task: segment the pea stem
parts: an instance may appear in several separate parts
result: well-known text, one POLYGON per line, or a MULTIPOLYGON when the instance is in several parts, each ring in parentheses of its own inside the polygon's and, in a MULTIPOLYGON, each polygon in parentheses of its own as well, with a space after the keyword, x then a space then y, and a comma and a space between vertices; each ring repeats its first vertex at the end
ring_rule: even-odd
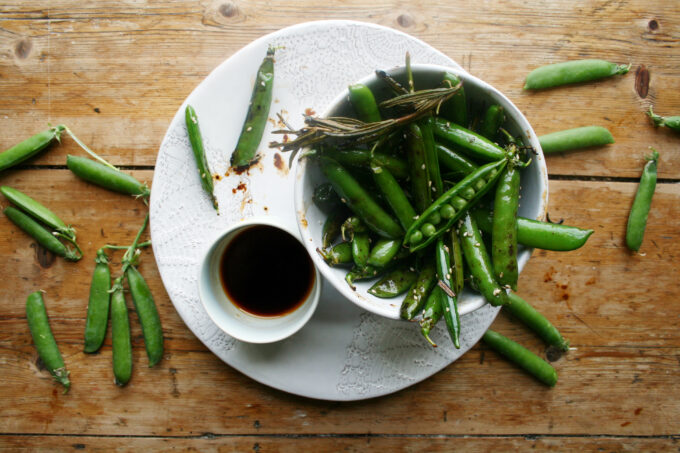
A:
POLYGON ((117 171, 121 171, 120 170, 98 155, 93 151, 86 145, 66 126, 64 126, 64 129, 73 140, 85 151, 92 157, 96 160, 110 168, 117 171))
MULTIPOLYGON (((127 250, 132 246, 130 245, 122 246, 106 244, 101 248, 103 249, 116 250, 127 250)), ((137 248, 143 248, 147 247, 151 245, 151 241, 146 241, 137 245, 137 248)))

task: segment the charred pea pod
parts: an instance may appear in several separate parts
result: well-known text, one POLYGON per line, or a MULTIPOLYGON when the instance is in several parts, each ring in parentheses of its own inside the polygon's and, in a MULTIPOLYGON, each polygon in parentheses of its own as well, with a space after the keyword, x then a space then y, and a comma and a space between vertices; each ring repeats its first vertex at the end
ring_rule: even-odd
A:
POLYGON ((422 334, 425 338, 433 347, 438 347, 430 337, 430 333, 442 317, 443 313, 444 304, 442 303, 443 291, 440 287, 435 285, 428 296, 424 307, 421 320, 419 322, 422 334))
POLYGON ((461 179, 478 168, 478 165, 473 162, 461 154, 448 148, 445 146, 437 143, 435 146, 437 153, 439 162, 445 167, 452 172, 457 179, 461 179))
POLYGON ((355 289, 354 282, 362 280, 371 279, 380 275, 381 271, 378 269, 371 266, 366 266, 362 268, 359 268, 355 266, 345 275, 345 280, 352 289, 355 289))
POLYGON ((351 243, 352 258, 354 263, 357 267, 362 268, 366 266, 370 252, 370 239, 368 233, 355 233, 352 238, 351 243))
POLYGON ((430 177, 428 171, 426 149, 421 129, 417 124, 413 123, 408 126, 406 133, 407 145, 407 153, 410 175, 411 196, 413 201, 413 206, 417 213, 421 213, 430 205, 432 200, 429 185, 430 177))
POLYGON ((114 382, 119 386, 123 386, 127 384, 131 378, 132 368, 132 350, 129 317, 122 285, 122 277, 119 277, 114 283, 114 290, 111 296, 111 320, 112 342, 112 357, 114 378, 114 382))
POLYGON ((341 233, 341 227, 348 215, 348 210, 343 207, 329 214, 324 223, 322 229, 322 244, 324 248, 330 247, 335 240, 341 233))
POLYGON ((84 337, 84 352, 89 353, 93 353, 99 350, 105 338, 108 320, 110 301, 111 296, 109 292, 111 285, 110 271, 108 258, 103 249, 98 249, 95 261, 96 265, 92 276, 90 290, 86 321, 84 337))
POLYGON ((334 211, 342 207, 342 203, 340 199, 330 183, 324 183, 315 187, 312 197, 314 203, 323 213, 330 214, 334 211))
POLYGON ((495 279, 493 269, 480 232, 473 218, 467 212, 459 228, 459 232, 463 254, 466 262, 471 273, 476 282, 479 291, 491 305, 496 306, 509 304, 509 300, 506 292, 498 283, 495 279))
POLYGON ((524 90, 536 90, 554 87, 569 84, 585 82, 612 76, 626 74, 632 65, 620 65, 606 61, 597 59, 587 59, 585 60, 577 60, 551 64, 539 67, 530 72, 526 79, 524 90))
POLYGON ((648 216, 651 206, 652 199, 655 189, 657 178, 657 163, 659 156, 657 151, 653 150, 652 154, 646 157, 647 162, 644 167, 638 188, 629 216, 626 235, 626 244, 630 251, 638 251, 642 243, 648 216))
POLYGON ((505 159, 505 150, 486 138, 466 128, 455 123, 449 122, 441 118, 436 118, 434 122, 433 131, 435 136, 453 145, 458 149, 473 158, 488 161, 495 161, 505 159))
POLYGON ((107 189, 117 192, 143 198, 145 199, 149 197, 150 191, 147 185, 140 182, 132 176, 119 170, 90 159, 77 156, 67 155, 67 166, 75 175, 84 180, 107 189))
POLYGON ((342 242, 329 249, 323 250, 318 248, 317 251, 328 265, 335 266, 346 264, 353 264, 352 247, 351 242, 342 242))
POLYGON ((606 128, 598 126, 588 126, 554 132, 538 137, 542 150, 544 154, 550 154, 584 148, 604 145, 614 143, 614 139, 611 133, 606 128))
POLYGON ((361 121, 369 123, 381 121, 381 116, 374 96, 371 90, 364 84, 353 84, 348 87, 349 95, 349 99, 358 117, 361 121))
MULTIPOLYGON (((571 226, 539 221, 521 217, 518 217, 517 242, 529 247, 555 251, 570 251, 582 247, 593 232, 593 229, 584 229, 571 226)), ((487 233, 491 233, 492 229, 493 217, 491 213, 482 209, 473 209, 472 215, 480 229, 487 233)))
POLYGON ((74 228, 65 224, 59 217, 46 207, 30 197, 16 189, 6 186, 1 186, 0 192, 12 203, 17 207, 37 220, 50 227, 61 234, 65 237, 75 241, 76 237, 76 233, 74 228))
POLYGON ((516 291, 519 272, 517 258, 517 218, 519 205, 520 171, 516 166, 511 163, 501 172, 495 191, 492 231, 491 259, 497 282, 503 287, 508 286, 516 291))
POLYGON ((160 320, 157 309, 150 290, 144 279, 135 266, 130 265, 125 272, 129 288, 142 329, 149 363, 149 367, 153 367, 162 359, 163 353, 163 334, 160 320))
POLYGON ((483 335, 482 340, 494 350, 519 366, 542 382, 551 387, 557 383, 558 378, 555 369, 548 363, 524 347, 502 335, 491 330, 487 330, 487 332, 483 335))
POLYGON ((510 314, 519 320, 532 330, 539 336, 549 345, 553 346, 564 352, 568 350, 569 342, 565 340, 555 326, 533 307, 527 302, 514 293, 507 293, 511 303, 504 307, 510 314))
POLYGON ((26 302, 26 314, 29 327, 36 349, 42 361, 55 380, 63 385, 65 389, 63 393, 67 393, 70 387, 69 373, 66 368, 50 327, 42 294, 39 290, 29 295, 26 302))
POLYGON ((381 166, 376 162, 372 162, 371 168, 375 182, 387 203, 390 207, 404 229, 407 229, 413 222, 416 216, 416 212, 399 184, 389 170, 381 166))
POLYGON ((269 47, 265 57, 258 70, 246 118, 235 149, 232 154, 230 162, 232 167, 240 170, 248 167, 258 160, 257 150, 261 141, 268 118, 269 110, 271 106, 274 76, 274 55, 275 51, 274 47, 269 47))
POLYGON ((54 141, 59 141, 61 133, 65 130, 65 125, 57 125, 39 133, 27 139, 0 153, 0 171, 10 168, 26 160, 35 155, 44 149, 54 141))
POLYGON ((479 128, 479 134, 493 142, 498 133, 499 129, 505 120, 505 116, 503 107, 497 104, 493 104, 487 108, 479 128))
MULTIPOLYGON (((468 126, 468 117, 466 97, 464 87, 462 87, 454 94, 452 98, 443 103, 440 108, 439 113, 449 121, 453 122, 462 126, 468 126)), ((453 74, 446 72, 443 77, 443 84, 445 84, 453 87, 460 83, 460 79, 453 74)))
POLYGON ((436 271, 434 263, 428 261, 418 275, 417 279, 410 289, 403 301, 401 306, 400 313, 401 318, 407 320, 412 320, 424 306, 429 294, 436 283, 436 271))
POLYGON ((15 208, 10 206, 4 209, 5 215, 21 229, 36 240, 41 245, 56 255, 64 258, 69 261, 79 261, 82 257, 82 253, 75 251, 61 243, 54 234, 47 230, 32 218, 15 208))
POLYGON ((200 128, 198 122, 198 118, 196 113, 192 106, 187 105, 185 112, 185 121, 192 149, 196 162, 202 187, 209 196, 214 207, 217 211, 218 207, 217 200, 214 194, 214 186, 212 176, 208 164, 205 152, 200 128))
POLYGON ((650 109, 647 113, 653 123, 655 127, 667 127, 680 133, 680 116, 671 116, 665 117, 654 114, 651 106, 650 109))
POLYGON ((401 239, 386 239, 382 238, 377 240, 375 244, 371 249, 367 262, 366 264, 379 268, 389 265, 398 255, 402 248, 401 243, 402 243, 401 239))
POLYGON ((428 185, 432 194, 430 198, 435 199, 443 193, 443 186, 437 152, 432 129, 433 119, 430 115, 419 122, 424 144, 427 169, 429 178, 428 185))
POLYGON ((374 151, 366 150, 333 150, 324 150, 322 154, 334 160, 342 165, 361 168, 370 168, 371 164, 376 164, 388 169, 396 179, 406 179, 409 175, 409 171, 407 162, 399 157, 374 151))
POLYGON ((408 266, 403 266, 390 271, 373 285, 369 289, 367 292, 379 298, 393 298, 409 290, 416 280, 419 275, 414 271, 410 270, 408 266))
POLYGON ((369 228, 380 236, 395 239, 403 236, 403 231, 399 224, 376 203, 373 199, 343 167, 335 161, 322 155, 319 159, 322 171, 331 183, 338 194, 346 203, 350 208, 369 228))
POLYGON ((450 249, 444 245, 443 237, 439 237, 436 243, 435 252, 435 257, 437 269, 437 278, 448 288, 442 290, 441 299, 443 314, 449 334, 454 345, 458 350, 460 347, 460 318, 457 305, 458 293, 454 292, 454 281, 452 277, 452 271, 450 256, 450 249))
POLYGON ((353 238, 355 233, 367 233, 368 229, 358 216, 348 216, 344 221, 341 226, 341 235, 343 240, 347 241, 351 241, 353 238))
POLYGON ((480 167, 446 192, 430 205, 408 229, 404 239, 404 245, 409 246, 411 252, 419 250, 431 243, 439 236, 449 229, 453 224, 491 188, 507 164, 507 160, 503 159, 480 167))

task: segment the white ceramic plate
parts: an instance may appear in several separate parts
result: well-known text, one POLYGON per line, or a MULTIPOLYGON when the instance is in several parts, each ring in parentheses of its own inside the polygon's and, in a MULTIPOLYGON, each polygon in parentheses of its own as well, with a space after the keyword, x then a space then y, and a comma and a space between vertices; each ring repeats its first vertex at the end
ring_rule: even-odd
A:
POLYGON ((434 350, 423 340, 416 326, 406 322, 388 319, 362 310, 348 301, 329 284, 325 284, 317 312, 305 327, 288 339, 273 344, 259 345, 240 342, 223 333, 209 318, 198 297, 197 277, 200 265, 199 256, 209 240, 234 221, 257 215, 272 215, 296 228, 293 200, 293 169, 287 169, 288 156, 267 148, 267 143, 277 137, 270 134, 275 124, 268 125, 260 148, 263 158, 248 174, 226 176, 229 158, 236 142, 245 116, 256 71, 269 45, 284 46, 276 55, 274 94, 270 117, 281 111, 294 127, 301 126, 304 111, 323 112, 336 95, 348 85, 378 68, 389 68, 402 64, 405 52, 410 51, 413 63, 430 63, 462 69, 455 62, 423 42, 400 32, 377 25, 346 21, 323 21, 299 24, 263 37, 245 47, 217 67, 190 95, 172 120, 158 154, 150 203, 151 233, 158 268, 169 297, 185 323, 206 346, 226 363, 263 384, 298 395, 327 400, 357 400, 388 394, 423 380, 456 360, 477 342, 496 316, 498 309, 487 305, 462 318, 461 350, 453 349, 442 322, 432 336, 441 346, 434 350), (220 206, 220 215, 216 214, 201 187, 184 124, 184 109, 188 102, 196 109, 205 142, 210 168, 222 178, 216 183, 216 193, 220 206))

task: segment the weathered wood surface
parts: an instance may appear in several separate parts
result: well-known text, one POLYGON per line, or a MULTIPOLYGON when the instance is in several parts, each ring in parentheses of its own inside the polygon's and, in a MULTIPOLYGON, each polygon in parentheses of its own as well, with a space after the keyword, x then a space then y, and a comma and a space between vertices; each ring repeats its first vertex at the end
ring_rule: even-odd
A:
MULTIPOLYGON (((148 370, 141 333, 133 315, 134 375, 124 390, 112 385, 110 336, 101 353, 90 357, 80 352, 93 254, 103 243, 129 243, 147 212, 142 203, 83 183, 62 168, 67 153, 80 153, 71 139, 28 162, 41 167, 0 173, 0 182, 27 191, 76 227, 87 258, 76 264, 42 255, 32 241, 0 215, 0 378, 0 448, 9 450, 182 449, 236 451, 363 450, 371 447, 391 451, 508 450, 513 449, 639 451, 677 450, 680 431, 680 290, 678 286, 680 247, 680 135, 652 128, 643 113, 652 103, 660 114, 680 114, 680 12, 674 2, 615 1, 597 2, 451 2, 405 3, 348 1, 329 6, 306 2, 70 2, 57 0, 0 4, 0 148, 5 148, 51 123, 64 122, 107 159, 130 168, 138 178, 151 182, 157 150, 167 125, 185 96, 220 62, 257 37, 298 22, 322 19, 358 19, 394 27, 425 40, 507 94, 527 116, 538 134, 592 123, 609 127, 618 142, 605 148, 549 157, 551 219, 597 230, 583 249, 568 253, 537 251, 521 276, 520 293, 547 315, 571 341, 572 350, 554 363, 561 377, 556 389, 544 388, 486 348, 479 345, 454 364, 424 382, 387 397, 346 404, 321 402, 295 397, 258 384, 222 363, 185 327, 163 289, 150 250, 144 254, 142 269, 157 300, 166 336, 166 357, 157 368, 148 370), (536 93, 520 90, 527 71, 545 63, 589 56, 634 64, 629 75, 597 83, 536 93), (43 288, 54 331, 74 380, 72 392, 64 396, 39 367, 23 311, 26 294, 43 288), (645 153, 649 144, 661 151, 660 178, 641 255, 631 255, 624 247, 625 224, 645 153), (646 96, 634 73, 644 63, 651 80, 646 96)), ((493 327, 543 355, 546 348, 528 330, 501 314, 493 327)))

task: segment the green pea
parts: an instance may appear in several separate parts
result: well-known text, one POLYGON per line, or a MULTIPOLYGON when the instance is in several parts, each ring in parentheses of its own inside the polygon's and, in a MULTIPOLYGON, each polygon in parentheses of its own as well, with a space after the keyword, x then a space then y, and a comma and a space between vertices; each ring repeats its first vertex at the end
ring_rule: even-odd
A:
POLYGON ((428 219, 433 225, 436 225, 440 223, 441 221, 441 216, 439 212, 438 211, 434 211, 436 212, 431 213, 428 219))
POLYGON ((414 231, 411 235, 409 239, 410 243, 412 244, 416 244, 420 243, 423 239, 423 234, 420 232, 422 231, 414 231))
POLYGON ((426 223, 422 225, 421 230, 424 236, 430 237, 436 234, 436 227, 432 224, 430 223, 426 223))
POLYGON ((459 196, 455 196, 450 199, 451 203, 457 212, 463 209, 467 206, 467 200, 464 199, 459 196))
POLYGON ((447 219, 453 218, 456 212, 455 208, 449 204, 443 204, 439 211, 440 214, 442 218, 447 219))
POLYGON ((475 194, 475 191, 473 187, 469 186, 464 188, 459 192, 459 196, 466 200, 469 200, 473 198, 475 194))

